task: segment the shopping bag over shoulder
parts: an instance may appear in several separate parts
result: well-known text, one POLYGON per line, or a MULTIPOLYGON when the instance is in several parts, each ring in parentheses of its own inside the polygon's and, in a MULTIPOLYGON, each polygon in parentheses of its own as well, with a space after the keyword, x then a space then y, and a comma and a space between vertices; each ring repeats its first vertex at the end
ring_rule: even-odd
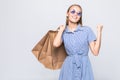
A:
POLYGON ((64 44, 63 44, 59 47, 57 48, 53 47, 53 41, 57 33, 57 31, 49 30, 45 36, 43 36, 43 38, 33 47, 32 52, 38 60, 40 63, 41 63, 47 68, 55 70, 56 69, 60 69, 63 63, 65 58, 66 58, 67 55, 64 47, 64 44))

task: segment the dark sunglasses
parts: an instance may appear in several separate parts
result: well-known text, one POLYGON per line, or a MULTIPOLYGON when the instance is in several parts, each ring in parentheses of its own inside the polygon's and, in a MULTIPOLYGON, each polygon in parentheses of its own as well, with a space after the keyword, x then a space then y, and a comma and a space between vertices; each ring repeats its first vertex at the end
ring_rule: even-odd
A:
POLYGON ((76 11, 74 10, 70 11, 71 15, 72 14, 78 13, 77 14, 78 16, 82 16, 82 12, 77 13, 76 11))

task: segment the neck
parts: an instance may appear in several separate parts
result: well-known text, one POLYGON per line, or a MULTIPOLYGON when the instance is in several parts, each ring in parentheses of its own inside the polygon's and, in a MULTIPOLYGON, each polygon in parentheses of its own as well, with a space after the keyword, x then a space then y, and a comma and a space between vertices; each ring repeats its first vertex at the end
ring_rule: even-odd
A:
POLYGON ((72 31, 73 32, 76 28, 78 25, 79 24, 73 23, 69 23, 68 27, 70 31, 72 31))
POLYGON ((68 27, 69 25, 69 28, 73 29, 71 28, 76 28, 78 24, 74 23, 69 23, 68 27))

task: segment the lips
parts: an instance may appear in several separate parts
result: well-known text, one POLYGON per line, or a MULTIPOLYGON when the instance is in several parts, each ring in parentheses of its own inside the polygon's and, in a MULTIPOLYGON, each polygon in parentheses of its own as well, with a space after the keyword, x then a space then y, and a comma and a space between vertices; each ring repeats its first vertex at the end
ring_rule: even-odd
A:
POLYGON ((72 19, 77 19, 77 17, 76 16, 72 16, 72 19))

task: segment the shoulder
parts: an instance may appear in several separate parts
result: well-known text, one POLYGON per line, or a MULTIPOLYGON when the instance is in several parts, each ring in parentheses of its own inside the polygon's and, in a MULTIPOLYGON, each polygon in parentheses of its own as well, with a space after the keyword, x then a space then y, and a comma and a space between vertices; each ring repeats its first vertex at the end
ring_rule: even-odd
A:
POLYGON ((90 26, 88 26, 84 25, 83 27, 82 25, 83 30, 87 31, 91 31, 92 30, 90 26))

